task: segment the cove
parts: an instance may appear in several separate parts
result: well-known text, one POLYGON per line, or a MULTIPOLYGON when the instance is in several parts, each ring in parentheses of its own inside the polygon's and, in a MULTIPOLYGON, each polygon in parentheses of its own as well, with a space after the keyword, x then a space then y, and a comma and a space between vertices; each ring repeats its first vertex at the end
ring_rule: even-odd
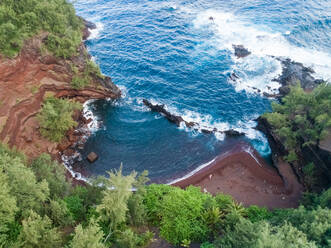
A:
MULTIPOLYGON (((270 110, 270 99, 263 96, 263 92, 277 90, 277 84, 271 80, 281 72, 281 64, 270 56, 279 55, 279 51, 290 51, 285 55, 300 60, 299 52, 309 53, 309 48, 301 48, 308 37, 301 34, 287 34, 301 20, 299 16, 286 25, 282 15, 294 12, 294 5, 276 2, 279 13, 262 5, 244 5, 238 1, 221 2, 217 1, 122 1, 86 0, 75 4, 78 14, 91 21, 96 23, 98 28, 94 30, 87 45, 90 52, 105 74, 112 77, 113 81, 121 88, 123 97, 117 102, 97 101, 87 106, 93 113, 96 125, 82 152, 83 158, 91 151, 97 152, 100 157, 93 165, 83 160, 76 169, 82 171, 87 175, 104 175, 106 171, 119 167, 123 162, 125 172, 148 170, 153 181, 167 182, 184 174, 211 160, 231 148, 235 143, 243 141, 250 143, 264 158, 270 156, 270 149, 266 139, 262 134, 254 129, 256 117, 270 110), (145 98, 154 103, 165 104, 168 110, 182 116, 185 120, 197 122, 202 127, 224 130, 231 128, 244 132, 247 136, 234 139, 226 139, 221 135, 207 135, 195 130, 175 126, 158 114, 150 112, 141 102, 145 98), (234 56, 232 44, 242 44, 253 52, 248 58, 239 59, 234 56), (241 78, 236 82, 231 81, 230 76, 234 72, 241 78), (277 50, 274 44, 286 49, 277 50), (273 19, 266 16, 274 13, 273 19)), ((317 60, 313 52, 313 57, 307 58, 313 62, 317 60)), ((323 50, 324 45, 322 41, 318 46, 323 50)), ((327 57, 321 53, 319 58, 327 57)), ((315 71, 323 73, 323 69, 315 71)), ((317 26, 314 31, 319 32, 317 26)))

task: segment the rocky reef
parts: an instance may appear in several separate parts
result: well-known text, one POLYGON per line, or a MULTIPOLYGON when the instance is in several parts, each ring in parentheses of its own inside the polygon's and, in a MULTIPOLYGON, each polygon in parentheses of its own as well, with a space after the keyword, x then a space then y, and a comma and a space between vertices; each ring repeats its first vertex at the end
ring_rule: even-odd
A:
POLYGON ((201 132, 206 134, 217 133, 225 134, 225 135, 233 137, 246 135, 244 133, 231 129, 223 131, 224 130, 219 130, 215 128, 211 129, 201 128, 199 124, 200 123, 193 122, 189 122, 184 120, 183 117, 176 115, 171 113, 165 109, 165 105, 153 104, 147 100, 143 98, 143 103, 154 112, 160 113, 162 115, 169 121, 177 125, 179 127, 183 122, 186 127, 201 131, 201 132))

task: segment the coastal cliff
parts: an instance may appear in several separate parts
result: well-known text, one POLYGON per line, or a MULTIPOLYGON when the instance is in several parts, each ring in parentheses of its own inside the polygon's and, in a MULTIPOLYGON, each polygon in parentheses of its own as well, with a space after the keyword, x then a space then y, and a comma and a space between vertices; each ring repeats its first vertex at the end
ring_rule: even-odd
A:
MULTIPOLYGON (((10 58, 0 57, 0 141, 18 149, 22 151, 30 158, 34 158, 43 153, 49 153, 55 158, 59 158, 59 154, 68 148, 79 139, 82 134, 71 129, 67 132, 64 139, 59 143, 49 141, 40 134, 40 127, 37 118, 45 98, 52 96, 59 98, 71 99, 78 102, 82 103, 90 99, 104 99, 106 98, 115 99, 120 97, 120 91, 110 78, 95 72, 90 72, 88 85, 80 88, 73 87, 72 80, 76 73, 84 71, 91 58, 89 55, 83 42, 78 46, 76 55, 66 59, 55 56, 43 49, 44 43, 47 39, 48 33, 44 32, 25 42, 19 54, 14 58, 10 58)), ((77 126, 84 126, 90 120, 85 120, 81 111, 76 111, 73 118, 77 123, 77 126)), ((82 31, 83 38, 87 39, 90 33, 88 28, 94 28, 91 23, 84 21, 85 26, 82 31)))
MULTIPOLYGON (((304 145, 304 140, 302 139, 296 150, 298 159, 290 163, 291 166, 298 178, 300 182, 304 185, 306 189, 310 187, 306 182, 303 168, 310 163, 313 163, 315 168, 314 173, 314 177, 318 178, 314 187, 316 191, 329 187, 331 180, 330 168, 331 163, 330 132, 322 140, 318 140, 317 144, 312 144, 304 145)), ((323 80, 313 78, 314 71, 310 68, 306 67, 302 64, 286 59, 279 58, 283 66, 282 74, 275 80, 281 84, 278 95, 276 96, 282 105, 282 99, 290 93, 290 87, 295 87, 299 82, 304 92, 308 93, 311 92, 323 82, 323 80)), ((272 151, 272 160, 274 165, 278 168, 279 161, 284 159, 289 153, 285 146, 285 140, 278 135, 276 129, 268 120, 264 115, 256 119, 258 124, 256 128, 265 134, 267 138, 272 151)))

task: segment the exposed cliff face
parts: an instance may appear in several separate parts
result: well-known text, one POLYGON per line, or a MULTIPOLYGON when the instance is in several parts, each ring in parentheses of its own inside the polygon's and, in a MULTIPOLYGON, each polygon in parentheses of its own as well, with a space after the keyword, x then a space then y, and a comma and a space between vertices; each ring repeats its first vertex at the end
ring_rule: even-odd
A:
MULTIPOLYGON (((302 170, 303 167, 311 162, 313 162, 316 168, 315 173, 315 177, 319 179, 316 182, 316 190, 329 186, 331 181, 331 152, 320 148, 319 146, 314 146, 310 145, 308 146, 301 146, 297 152, 298 157, 298 161, 291 164, 292 167, 299 179, 301 183, 305 185, 304 174, 302 170)), ((264 117, 260 117, 256 120, 258 121, 257 129, 264 133, 267 137, 272 151, 272 159, 274 164, 278 169, 279 161, 284 159, 282 158, 288 154, 288 153, 283 144, 284 143, 275 132, 274 128, 270 124, 264 117)))
MULTIPOLYGON (((12 147, 14 146, 25 153, 29 157, 33 157, 37 156, 41 153, 46 152, 55 156, 62 150, 63 146, 48 141, 41 136, 39 130, 39 125, 36 117, 41 107, 44 98, 51 95, 57 97, 73 99, 80 102, 83 102, 89 99, 112 98, 114 99, 120 97, 120 91, 113 83, 109 77, 100 77, 96 75, 91 75, 92 81, 90 85, 81 90, 73 89, 70 84, 73 76, 72 64, 79 70, 83 70, 86 64, 87 52, 83 42, 78 49, 78 55, 66 60, 57 58, 42 51, 42 42, 48 35, 44 33, 27 41, 24 46, 19 55, 14 59, 0 58, 0 140, 12 147)), ((77 121, 84 122, 80 113, 76 113, 75 118, 77 121)), ((67 136, 63 143, 71 142, 72 137, 67 136)))
MULTIPOLYGON (((308 163, 313 162, 316 168, 316 177, 319 179, 316 185, 320 188, 330 185, 331 179, 331 153, 330 134, 325 140, 321 141, 319 146, 302 146, 297 150, 298 161, 292 164, 292 166, 302 183, 304 183, 304 175, 302 171, 303 166, 307 165, 308 163)), ((280 99, 288 94, 290 90, 290 86, 295 86, 299 81, 302 87, 306 92, 310 92, 316 87, 324 81, 322 80, 316 79, 312 76, 313 70, 304 66, 303 64, 292 61, 288 59, 283 59, 279 58, 283 66, 283 71, 280 77, 276 79, 282 86, 279 90, 279 94, 277 97, 280 99)), ((275 166, 278 163, 278 159, 288 154, 283 144, 284 142, 276 133, 274 129, 266 119, 260 116, 257 120, 258 122, 257 129, 263 132, 267 137, 272 150, 272 155, 275 166)))

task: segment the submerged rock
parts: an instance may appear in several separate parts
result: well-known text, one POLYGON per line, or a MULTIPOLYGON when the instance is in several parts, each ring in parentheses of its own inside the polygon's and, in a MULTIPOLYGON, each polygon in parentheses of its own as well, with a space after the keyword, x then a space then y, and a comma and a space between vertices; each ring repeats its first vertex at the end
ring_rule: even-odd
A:
POLYGON ((87 159, 90 163, 94 163, 98 158, 98 155, 94 152, 92 152, 88 154, 87 159))

